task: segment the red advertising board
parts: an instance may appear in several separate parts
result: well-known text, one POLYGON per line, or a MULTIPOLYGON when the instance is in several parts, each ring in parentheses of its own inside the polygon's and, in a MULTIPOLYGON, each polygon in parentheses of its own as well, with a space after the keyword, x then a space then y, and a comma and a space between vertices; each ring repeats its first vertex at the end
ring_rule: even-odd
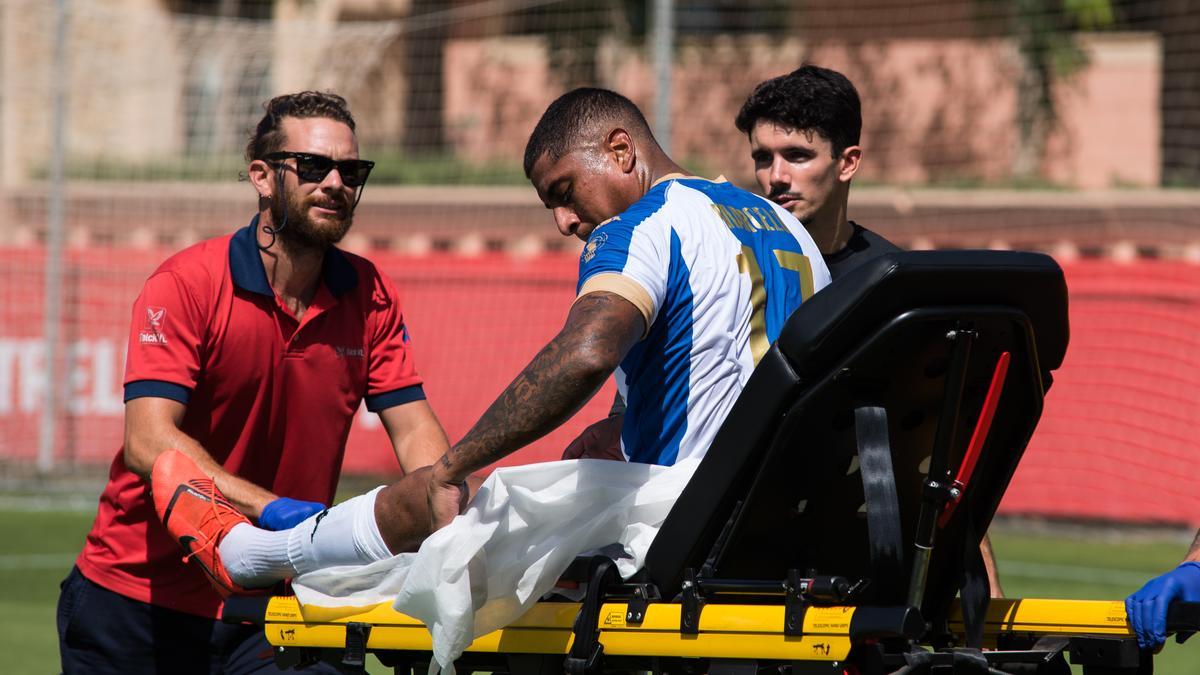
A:
MULTIPOLYGON (((1200 455, 1195 439, 1200 420, 1200 266, 1175 261, 1143 260, 1125 264, 1109 260, 1085 260, 1064 265, 1070 290, 1071 346, 1048 396, 1044 416, 1002 505, 1003 512, 1075 518, 1200 524, 1200 482, 1193 469, 1200 455)), ((452 439, 460 438, 514 375, 561 326, 574 293, 576 262, 572 254, 546 254, 524 259, 496 253, 469 258, 441 253, 418 257, 378 252, 368 255, 400 286, 418 363, 430 400, 452 439)), ((131 304, 145 278, 169 251, 98 248, 70 250, 62 304, 65 350, 56 389, 68 414, 59 429, 58 462, 91 465, 108 464, 119 446, 122 428, 121 379, 131 304)), ((35 456, 45 370, 42 348, 44 251, 30 248, 0 249, 0 458, 28 462, 35 456)), ((375 417, 362 410, 351 433, 344 469, 354 473, 394 474, 398 471, 386 437, 375 417)), ((567 425, 503 462, 507 464, 553 459, 587 423, 605 416, 614 394, 611 382, 567 425)))

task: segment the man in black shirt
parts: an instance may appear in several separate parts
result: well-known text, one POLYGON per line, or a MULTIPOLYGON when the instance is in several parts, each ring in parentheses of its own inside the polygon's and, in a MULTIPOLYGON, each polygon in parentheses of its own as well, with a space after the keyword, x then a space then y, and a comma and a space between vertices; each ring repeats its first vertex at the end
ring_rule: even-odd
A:
POLYGON ((817 244, 834 279, 878 255, 900 250, 888 240, 847 219, 847 208, 850 183, 860 166, 863 151, 859 144, 861 125, 861 107, 857 91, 848 79, 837 71, 806 64, 791 73, 759 83, 734 120, 737 128, 749 137, 757 182, 765 195, 791 212, 802 222, 817 244))
MULTIPOLYGON (((758 84, 735 118, 735 126, 748 136, 757 181, 764 195, 790 211, 805 226, 822 253, 834 281, 851 270, 880 255, 901 250, 885 238, 847 219, 850 183, 860 166, 863 152, 859 144, 862 123, 860 98, 853 84, 838 71, 805 64, 793 72, 758 84)), ((985 535, 980 546, 993 598, 1003 596, 989 539, 985 535)))

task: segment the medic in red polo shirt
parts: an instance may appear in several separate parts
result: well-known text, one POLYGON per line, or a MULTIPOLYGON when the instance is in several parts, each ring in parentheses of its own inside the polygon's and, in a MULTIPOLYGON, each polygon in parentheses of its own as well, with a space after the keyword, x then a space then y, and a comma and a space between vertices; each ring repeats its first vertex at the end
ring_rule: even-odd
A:
POLYGON ((326 507, 333 497, 352 420, 362 401, 380 415, 404 472, 430 464, 448 448, 445 434, 425 399, 413 362, 402 310, 391 282, 368 261, 333 247, 345 234, 373 163, 359 158, 353 120, 341 96, 304 92, 272 99, 247 149, 248 176, 259 197, 259 214, 237 233, 197 244, 169 258, 149 278, 134 305, 125 381, 125 439, 113 462, 94 525, 59 600, 59 633, 64 672, 274 672, 270 649, 259 630, 216 622, 222 601, 196 564, 185 564, 180 544, 170 538, 156 515, 147 480, 157 455, 175 447, 191 457, 238 509, 267 529, 287 529, 326 507))

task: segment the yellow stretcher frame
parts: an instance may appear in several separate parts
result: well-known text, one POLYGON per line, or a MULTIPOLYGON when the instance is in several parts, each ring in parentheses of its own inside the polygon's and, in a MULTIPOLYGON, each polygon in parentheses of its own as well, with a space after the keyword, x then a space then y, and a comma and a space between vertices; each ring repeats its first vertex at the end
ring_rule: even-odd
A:
MULTIPOLYGON (((693 658, 755 658, 775 660, 844 660, 851 650, 850 626, 856 607, 809 607, 805 614, 801 637, 783 634, 783 605, 706 605, 701 611, 698 635, 686 635, 679 632, 681 605, 674 603, 650 603, 643 621, 636 625, 626 623, 628 603, 604 603, 600 610, 599 639, 607 656, 673 656, 693 658)), ((347 624, 354 622, 372 626, 366 646, 370 650, 428 651, 432 648, 428 631, 422 622, 395 611, 387 603, 366 608, 336 608, 302 607, 294 597, 281 596, 270 599, 264 625, 268 642, 277 647, 344 648, 347 624)), ((567 654, 573 642, 573 624, 582 603, 543 602, 503 629, 479 637, 468 647, 467 652, 546 654, 567 654)))
MULTIPOLYGON (((645 606, 642 620, 636 624, 625 620, 631 608, 628 602, 607 602, 600 606, 597 638, 606 657, 673 657, 823 664, 833 667, 851 658, 854 648, 880 639, 855 628, 855 616, 867 608, 852 606, 806 606, 801 629, 785 634, 783 604, 707 604, 701 610, 696 635, 680 632, 681 603, 652 601, 645 606)), ((352 626, 369 627, 361 647, 367 652, 429 652, 432 647, 429 632, 421 621, 396 611, 388 603, 367 607, 327 608, 301 605, 295 597, 279 596, 268 599, 260 616, 268 642, 283 652, 314 651, 338 652, 347 649, 352 626)), ((1133 636, 1121 600, 993 599, 984 618, 983 647, 993 649, 1016 640, 1031 646, 1040 638, 1113 638, 1128 642, 1133 636)), ((583 605, 575 602, 540 602, 522 617, 502 629, 477 638, 467 649, 467 654, 516 655, 568 655, 574 642, 574 623, 583 605)), ((956 603, 943 630, 955 644, 962 645, 965 626, 956 603)))

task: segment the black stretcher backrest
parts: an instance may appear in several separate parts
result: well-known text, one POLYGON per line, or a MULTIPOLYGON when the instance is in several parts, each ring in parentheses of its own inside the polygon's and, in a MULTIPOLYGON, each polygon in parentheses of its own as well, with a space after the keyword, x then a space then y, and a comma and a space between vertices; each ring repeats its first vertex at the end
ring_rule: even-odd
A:
MULTIPOLYGON (((886 410, 906 556, 911 551, 923 477, 940 420, 952 348, 946 333, 964 327, 977 333, 966 372, 957 431, 948 466, 956 469, 975 426, 1000 353, 1012 355, 1000 402, 976 472, 953 519, 939 533, 923 607, 927 617, 944 609, 957 591, 965 546, 978 545, 1038 420, 1051 371, 1061 365, 1068 338, 1066 286, 1059 266, 1046 255, 988 250, 891 253, 865 265, 815 295, 792 315, 777 342, 762 359, 647 554, 645 574, 668 598, 679 592, 687 567, 698 571, 708 558, 715 578, 729 579, 784 579, 789 568, 860 578, 872 578, 861 475, 856 469, 855 408, 872 405, 886 410), (709 559, 723 528, 727 530, 718 556, 709 559)), ((875 584, 864 599, 877 602, 904 602, 902 584, 875 584)))

